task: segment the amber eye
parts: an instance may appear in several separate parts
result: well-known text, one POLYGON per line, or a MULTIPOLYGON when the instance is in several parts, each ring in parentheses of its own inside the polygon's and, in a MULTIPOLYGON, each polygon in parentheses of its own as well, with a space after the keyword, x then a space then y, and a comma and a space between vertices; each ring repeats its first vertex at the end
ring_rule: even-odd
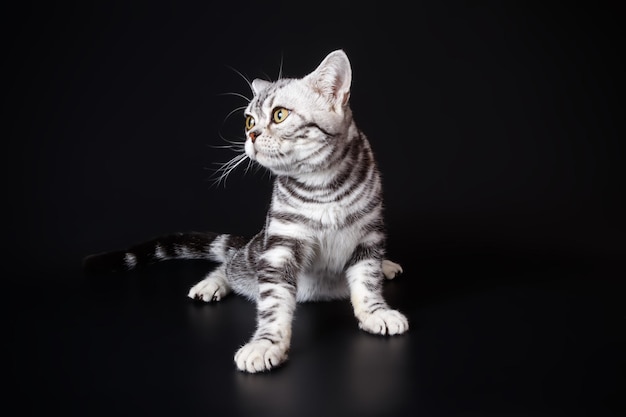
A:
POLYGON ((251 129, 255 126, 255 121, 253 117, 251 116, 246 116, 245 123, 245 128, 247 131, 251 129))
POLYGON ((289 116, 290 112, 288 109, 284 108, 276 108, 273 112, 273 121, 276 123, 280 123, 282 122, 289 116))

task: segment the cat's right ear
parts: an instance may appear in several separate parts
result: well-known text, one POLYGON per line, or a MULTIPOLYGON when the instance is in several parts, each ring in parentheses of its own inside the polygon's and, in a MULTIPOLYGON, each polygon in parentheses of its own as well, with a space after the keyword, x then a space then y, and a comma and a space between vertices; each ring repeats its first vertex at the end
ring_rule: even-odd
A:
POLYGON ((337 50, 327 55, 320 65, 311 73, 305 77, 315 91, 325 98, 331 106, 336 112, 341 113, 348 102, 350 95, 350 88, 352 76, 351 67, 349 60, 346 54, 343 50, 337 50))
POLYGON ((251 87, 253 91, 254 95, 258 95, 259 92, 267 88, 271 83, 271 82, 261 79, 254 79, 251 84, 251 87))

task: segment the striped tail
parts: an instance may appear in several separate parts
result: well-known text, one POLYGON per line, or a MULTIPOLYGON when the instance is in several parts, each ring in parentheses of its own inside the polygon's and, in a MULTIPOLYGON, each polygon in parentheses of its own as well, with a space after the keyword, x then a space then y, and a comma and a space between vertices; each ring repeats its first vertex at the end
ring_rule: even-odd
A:
POLYGON ((83 267, 86 272, 110 272, 125 271, 162 261, 177 259, 204 259, 221 263, 226 261, 234 251, 242 247, 247 243, 247 239, 237 236, 207 232, 189 232, 187 233, 176 233, 161 236, 133 246, 124 250, 105 252, 90 255, 84 258, 83 267))

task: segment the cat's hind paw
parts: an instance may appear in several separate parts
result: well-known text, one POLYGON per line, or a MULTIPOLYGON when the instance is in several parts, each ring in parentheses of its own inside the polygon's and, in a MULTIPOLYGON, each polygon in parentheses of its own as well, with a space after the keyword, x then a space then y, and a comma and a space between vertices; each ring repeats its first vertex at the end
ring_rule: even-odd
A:
POLYGON ((402 266, 398 264, 389 260, 383 260, 382 263, 382 269, 384 276, 388 279, 394 279, 395 277, 403 272, 402 266))
POLYGON ((379 309, 370 314, 365 314, 359 318, 359 328, 373 334, 388 335, 396 335, 404 333, 408 330, 409 326, 408 320, 403 314, 396 310, 386 309, 379 309))
POLYGON ((189 298, 200 300, 207 302, 218 301, 228 294, 231 290, 227 283, 223 271, 219 270, 215 270, 204 279, 196 284, 189 290, 188 295, 189 298))
POLYGON ((279 344, 275 344, 267 340, 252 340, 238 350, 234 358, 237 368, 241 371, 253 373, 268 371, 275 368, 283 363, 287 360, 287 350, 279 344))

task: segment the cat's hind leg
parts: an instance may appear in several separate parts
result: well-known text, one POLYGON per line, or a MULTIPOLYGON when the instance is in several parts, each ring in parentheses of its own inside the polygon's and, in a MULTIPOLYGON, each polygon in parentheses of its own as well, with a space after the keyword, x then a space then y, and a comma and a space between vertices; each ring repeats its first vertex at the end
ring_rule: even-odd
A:
POLYGON ((393 279, 398 275, 403 273, 403 269, 402 269, 401 265, 398 264, 389 260, 386 259, 382 261, 382 269, 384 276, 388 279, 393 279))
POLYGON ((207 302, 218 301, 231 292, 232 290, 226 277, 226 269, 225 265, 220 265, 219 267, 208 274, 204 279, 193 286, 189 291, 188 296, 193 299, 201 300, 207 302))

